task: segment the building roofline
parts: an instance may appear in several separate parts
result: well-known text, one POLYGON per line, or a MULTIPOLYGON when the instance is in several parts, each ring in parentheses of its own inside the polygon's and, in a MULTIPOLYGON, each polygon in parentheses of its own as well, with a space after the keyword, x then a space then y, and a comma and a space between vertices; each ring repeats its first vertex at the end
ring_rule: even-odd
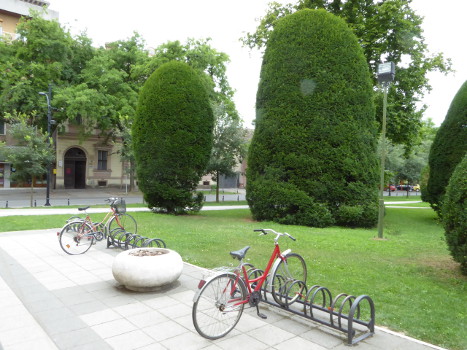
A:
POLYGON ((1 0, 2 4, 0 6, 0 10, 23 16, 30 16, 29 10, 32 9, 40 10, 43 8, 47 8, 47 13, 43 15, 45 19, 58 19, 59 16, 57 11, 51 10, 47 7, 51 4, 47 1, 43 0, 1 0))

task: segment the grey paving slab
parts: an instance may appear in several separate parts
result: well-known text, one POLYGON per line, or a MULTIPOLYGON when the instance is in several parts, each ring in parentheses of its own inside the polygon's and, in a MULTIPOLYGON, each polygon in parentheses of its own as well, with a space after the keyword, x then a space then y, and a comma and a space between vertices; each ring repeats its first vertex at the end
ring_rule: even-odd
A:
MULTIPOLYGON (((265 320, 257 318, 255 308, 246 308, 236 328, 223 338, 213 341, 201 337, 194 328, 192 321, 192 301, 200 278, 206 274, 206 270, 189 264, 184 264, 182 276, 172 285, 155 292, 139 293, 128 291, 117 283, 111 274, 111 265, 119 250, 105 249, 105 245, 95 245, 86 255, 68 256, 60 249, 53 229, 4 233, 0 235, 0 350, 61 349, 157 349, 237 349, 244 346, 249 349, 338 350, 348 349, 345 335, 273 307, 261 304, 261 312, 269 317, 265 320)), ((358 343, 358 350, 427 350, 440 348, 378 328, 376 335, 358 343)))

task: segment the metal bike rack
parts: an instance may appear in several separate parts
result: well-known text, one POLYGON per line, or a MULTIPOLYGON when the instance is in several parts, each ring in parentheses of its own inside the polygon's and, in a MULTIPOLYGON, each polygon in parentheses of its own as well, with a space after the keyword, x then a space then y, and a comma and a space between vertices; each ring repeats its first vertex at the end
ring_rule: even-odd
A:
MULTIPOLYGON (((347 334, 347 345, 351 346, 356 344, 362 340, 373 335, 375 331, 375 310, 373 301, 368 295, 362 295, 357 297, 348 294, 342 293, 338 295, 333 299, 331 293, 328 288, 318 285, 314 285, 308 288, 303 281, 296 280, 285 285, 283 289, 285 293, 279 295, 279 300, 283 301, 282 305, 275 302, 270 291, 267 290, 267 281, 264 283, 265 287, 261 289, 263 297, 261 301, 273 306, 278 307, 294 314, 316 322, 347 334), (289 304, 292 299, 289 294, 298 283, 299 288, 303 287, 303 291, 297 300, 289 304), (365 316, 362 312, 363 303, 367 304, 365 316), (362 319, 364 316, 366 320, 362 319)), ((263 271, 252 267, 247 272, 250 278, 254 278, 261 275, 263 271)))
POLYGON ((110 233, 107 237, 107 248, 111 247, 111 246, 126 250, 134 248, 153 247, 166 248, 166 244, 162 239, 156 238, 148 238, 137 234, 133 234, 120 229, 110 233))

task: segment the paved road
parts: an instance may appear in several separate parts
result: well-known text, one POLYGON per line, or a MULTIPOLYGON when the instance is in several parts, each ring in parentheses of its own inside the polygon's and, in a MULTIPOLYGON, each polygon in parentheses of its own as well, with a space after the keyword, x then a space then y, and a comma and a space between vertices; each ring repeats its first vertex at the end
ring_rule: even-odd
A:
MULTIPOLYGON (((105 199, 111 197, 124 197, 127 204, 143 203, 143 196, 141 192, 127 192, 118 189, 106 188, 100 189, 57 189, 50 192, 49 202, 52 206, 83 205, 95 205, 106 204, 105 199)), ((13 189, 0 189, 0 208, 10 208, 29 207, 31 202, 30 189, 19 188, 13 189)), ((245 190, 239 189, 227 189, 220 192, 220 201, 241 201, 245 200, 245 190)), ((33 207, 43 207, 46 201, 46 188, 35 188, 33 194, 33 207)), ((205 201, 210 202, 215 202, 215 194, 205 194, 205 201)))

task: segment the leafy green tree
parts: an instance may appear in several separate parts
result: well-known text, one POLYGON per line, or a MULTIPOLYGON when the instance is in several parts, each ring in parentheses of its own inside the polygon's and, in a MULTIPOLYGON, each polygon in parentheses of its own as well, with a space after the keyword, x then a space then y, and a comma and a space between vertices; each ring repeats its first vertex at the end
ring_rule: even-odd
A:
MULTIPOLYGON (((390 113, 390 122, 387 126, 387 135, 392 142, 398 144, 404 144, 410 148, 416 140, 421 120, 425 107, 418 107, 418 103, 426 91, 431 89, 427 76, 428 72, 434 71, 449 72, 451 68, 450 60, 446 60, 442 54, 430 55, 421 28, 422 18, 416 14, 410 6, 412 0, 387 0, 383 1, 365 0, 299 0, 298 2, 284 5, 274 2, 270 4, 267 12, 260 22, 254 33, 248 33, 243 40, 244 44, 252 48, 261 48, 265 47, 275 26, 281 18, 302 9, 324 9, 344 19, 355 33, 364 52, 370 72, 375 72, 377 64, 383 61, 393 61, 397 67, 396 79, 389 89, 390 113)), ((382 93, 376 89, 377 120, 382 121, 382 93)), ((373 73, 373 85, 377 86, 376 78, 373 73)))
POLYGON ((408 152, 402 145, 395 145, 387 141, 387 152, 386 169, 393 174, 392 178, 390 182, 393 183, 407 182, 410 184, 415 184, 420 183, 423 169, 428 165, 428 157, 437 129, 431 120, 423 121, 419 136, 420 141, 408 152))
POLYGON ((101 133, 110 137, 115 137, 115 133, 121 133, 125 126, 121 124, 121 116, 127 116, 134 117, 137 100, 141 82, 132 76, 132 69, 136 66, 142 64, 148 59, 147 53, 144 49, 144 42, 137 33, 126 41, 118 41, 107 44, 106 48, 97 49, 80 71, 79 79, 75 83, 65 87, 57 92, 54 102, 56 106, 62 109, 61 115, 66 119, 79 125, 84 135, 88 134, 98 128, 101 133))
MULTIPOLYGON (((46 91, 48 84, 52 83, 56 86, 60 86, 75 78, 78 73, 76 70, 89 56, 82 51, 78 52, 81 46, 74 42, 69 32, 64 30, 56 20, 51 21, 41 18, 39 14, 33 12, 31 20, 21 19, 17 27, 17 32, 20 39, 9 42, 3 42, 2 46, 8 48, 7 55, 0 55, 0 70, 1 74, 0 93, 0 114, 10 113, 15 111, 19 113, 30 114, 44 104, 44 99, 38 95, 38 91, 46 91)), ((46 126, 46 120, 39 121, 41 128, 46 126)), ((87 42, 83 39, 81 43, 87 42)))
POLYGON ((442 213, 443 223, 445 230, 445 235, 448 247, 455 261, 460 263, 463 274, 467 275, 467 154, 456 167, 449 181, 442 206, 442 213))
POLYGON ((260 220, 273 220, 290 224, 304 224, 312 226, 325 226, 334 223, 351 226, 371 226, 376 223, 377 215, 378 164, 376 157, 376 128, 371 81, 363 53, 355 36, 342 19, 323 10, 302 10, 283 18, 277 22, 269 38, 264 56, 257 96, 257 112, 256 127, 248 156, 249 166, 247 170, 247 198, 254 217, 260 220), (272 196, 271 190, 280 191, 280 196, 272 196))
MULTIPOLYGON (((155 49, 151 59, 134 68, 133 75, 135 79, 142 79, 148 76, 156 69, 163 64, 174 60, 186 63, 196 70, 203 73, 202 78, 208 92, 215 117, 214 138, 211 158, 206 173, 211 174, 217 182, 220 176, 233 174, 233 168, 246 153, 241 122, 233 100, 234 91, 229 85, 226 74, 226 68, 229 58, 225 53, 219 52, 210 46, 210 39, 199 40, 189 39, 185 44, 175 41, 170 41, 161 45, 155 49)), ((219 187, 217 187, 216 198, 219 198, 219 187)))
MULTIPOLYGON (((206 171, 207 174, 212 174, 214 180, 219 184, 219 180, 221 175, 230 176, 234 175, 234 169, 237 164, 243 160, 247 153, 245 131, 242 127, 239 119, 232 119, 226 111, 226 107, 223 103, 215 106, 213 110, 215 120, 213 134, 213 143, 211 155, 206 171)), ((216 202, 219 202, 219 185, 216 187, 216 202)))
POLYGON ((4 117, 10 125, 8 132, 15 141, 15 145, 8 145, 4 142, 0 142, 0 159, 4 160, 13 165, 16 171, 11 173, 11 179, 15 181, 26 183, 30 181, 31 189, 30 205, 33 206, 33 196, 34 182, 35 178, 40 177, 46 174, 48 167, 54 160, 54 150, 50 145, 53 140, 49 140, 47 134, 43 132, 35 126, 28 124, 29 120, 34 119, 29 116, 24 114, 12 115, 8 114, 4 117))
POLYGON ((430 150, 429 159, 429 175, 426 193, 422 193, 422 199, 429 202, 432 207, 440 214, 440 208, 450 177, 457 165, 463 158, 467 151, 467 80, 459 90, 452 101, 446 116, 437 133, 430 150))
POLYGON ((199 73, 185 63, 173 61, 161 66, 151 75, 142 88, 139 98, 136 117, 132 129, 134 153, 136 161, 139 186, 149 207, 156 211, 175 214, 180 214, 189 211, 196 211, 201 208, 203 197, 201 193, 193 198, 193 193, 201 177, 204 173, 210 156, 212 144, 213 114, 208 95, 199 73))

